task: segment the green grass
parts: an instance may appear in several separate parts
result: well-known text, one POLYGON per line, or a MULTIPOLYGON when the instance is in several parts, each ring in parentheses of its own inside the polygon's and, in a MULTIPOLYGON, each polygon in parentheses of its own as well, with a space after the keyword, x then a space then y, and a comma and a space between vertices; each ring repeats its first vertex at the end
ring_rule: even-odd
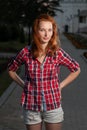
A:
MULTIPOLYGON (((0 97, 3 93, 7 88, 12 81, 12 80, 9 76, 6 70, 2 69, 4 70, 3 71, 1 70, 0 75, 0 97)), ((2 70, 1 66, 2 68, 2 64, 7 64, 8 59, 2 58, 0 58, 0 70, 1 68, 2 70)))
POLYGON ((16 52, 21 49, 27 45, 27 41, 26 43, 21 43, 17 41, 11 41, 7 42, 0 42, 0 52, 16 52))
POLYGON ((0 97, 2 95, 4 91, 8 88, 12 81, 12 80, 9 75, 6 69, 0 76, 0 97))
POLYGON ((6 58, 0 58, 0 64, 5 63, 9 60, 6 58))
MULTIPOLYGON (((26 43, 21 43, 17 41, 11 41, 7 42, 0 42, 0 52, 16 52, 21 49, 27 45, 27 41, 26 43)), ((2 70, 0 74, 0 97, 3 93, 9 86, 13 80, 11 79, 7 71, 8 70, 2 70)), ((8 59, 4 58, 0 58, 0 67, 1 65, 0 69, 3 69, 1 68, 3 63, 6 63, 7 64, 8 59)), ((20 69, 16 72, 19 73, 20 73, 20 69)))
POLYGON ((7 58, 0 58, 0 76, 7 67, 8 61, 8 59, 7 58))
MULTIPOLYGON (((13 81, 9 75, 7 70, 5 70, 0 76, 0 97, 3 93, 9 86, 13 81)), ((20 69, 16 72, 19 74, 21 69, 20 69)))
MULTIPOLYGON (((7 68, 5 68, 5 70, 4 68, 2 72, 2 70, 0 72, 0 97, 3 93, 9 86, 12 82, 13 81, 9 75, 7 71, 7 68)), ((0 68, 1 70, 3 68, 1 68, 3 63, 5 63, 7 67, 7 63, 8 59, 2 58, 0 60, 0 68)), ((20 73, 20 69, 16 72, 19 73, 20 73)))

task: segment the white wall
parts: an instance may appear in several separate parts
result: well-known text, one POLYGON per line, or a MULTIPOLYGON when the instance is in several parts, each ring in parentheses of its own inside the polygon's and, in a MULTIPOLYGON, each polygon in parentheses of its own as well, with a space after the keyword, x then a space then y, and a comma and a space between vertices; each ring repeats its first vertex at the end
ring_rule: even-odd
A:
MULTIPOLYGON (((64 12, 65 13, 57 12, 57 16, 55 17, 56 21, 59 26, 60 32, 63 32, 64 30, 65 25, 67 24, 69 26, 68 30, 70 31, 68 32, 77 32, 78 30, 78 28, 80 25, 78 21, 78 15, 77 17, 78 13, 78 10, 81 10, 79 11, 83 10, 87 10, 87 1, 86 3, 84 2, 76 2, 78 3, 74 2, 70 3, 70 2, 65 3, 64 1, 64 3, 62 2, 59 4, 61 5, 60 10, 61 8, 64 12)), ((84 26, 83 24, 82 26, 84 26)), ((87 23, 86 24, 87 26, 87 23)))

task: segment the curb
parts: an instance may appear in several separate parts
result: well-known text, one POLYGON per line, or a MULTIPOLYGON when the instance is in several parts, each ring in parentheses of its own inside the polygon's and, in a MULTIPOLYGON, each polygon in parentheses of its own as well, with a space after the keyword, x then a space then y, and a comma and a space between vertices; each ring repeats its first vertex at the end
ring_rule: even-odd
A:
MULTIPOLYGON (((9 97, 15 89, 17 85, 17 84, 14 80, 4 92, 1 96, 0 99, 0 108, 1 108, 3 104, 4 106, 4 104, 9 97)), ((22 79, 23 76, 24 66, 22 64, 21 69, 21 71, 19 75, 22 79)))
POLYGON ((0 108, 3 104, 4 106, 4 104, 9 97, 16 87, 17 84, 13 81, 10 85, 5 91, 0 98, 0 108))

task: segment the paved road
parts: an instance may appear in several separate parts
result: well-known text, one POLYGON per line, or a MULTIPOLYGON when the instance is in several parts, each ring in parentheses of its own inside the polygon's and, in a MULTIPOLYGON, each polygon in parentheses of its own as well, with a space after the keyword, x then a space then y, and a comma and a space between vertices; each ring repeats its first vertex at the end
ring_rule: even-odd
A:
MULTIPOLYGON (((64 50, 65 50, 74 58, 80 63, 81 69, 81 73, 79 77, 71 84, 65 88, 63 89, 62 94, 62 104, 64 111, 65 115, 65 119, 63 125, 63 130, 87 130, 87 105, 86 101, 87 97, 87 60, 85 60, 82 56, 84 50, 78 49, 75 48, 70 42, 67 38, 62 35, 61 38, 61 45, 64 50)), ((3 105, 1 105, 0 110, 0 130, 25 130, 25 127, 23 123, 22 112, 22 110, 20 106, 20 99, 22 90, 17 84, 13 83, 12 84, 13 85, 9 86, 13 88, 10 94, 6 94, 7 96, 8 97, 2 96, 6 99, 3 101, 5 101, 3 105)), ((66 68, 62 67, 61 69, 61 73, 60 77, 61 81, 69 72, 66 68)), ((23 75, 22 72, 21 75, 23 75)))

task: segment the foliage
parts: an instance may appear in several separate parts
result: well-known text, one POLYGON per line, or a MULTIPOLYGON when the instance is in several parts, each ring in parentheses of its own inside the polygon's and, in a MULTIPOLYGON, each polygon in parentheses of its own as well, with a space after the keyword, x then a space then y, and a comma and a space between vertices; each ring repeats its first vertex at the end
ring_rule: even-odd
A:
POLYGON ((22 26, 20 29, 20 36, 19 40, 20 38, 20 43, 25 43, 25 36, 24 31, 22 26))
POLYGON ((4 42, 0 42, 0 52, 9 52, 16 53, 21 49, 27 45, 27 42, 24 43, 26 44, 21 44, 18 40, 16 41, 12 41, 4 42))
POLYGON ((28 0, 0 0, 0 14, 1 18, 0 18, 1 20, 0 21, 3 22, 9 23, 13 24, 11 23, 16 23, 20 24, 23 23, 29 25, 31 25, 33 21, 35 18, 36 17, 40 14, 43 13, 48 13, 53 16, 57 15, 56 14, 56 11, 63 11, 59 9, 58 10, 59 2, 61 0, 32 0, 34 1, 28 0))
POLYGON ((36 0, 30 1, 32 0, 26 0, 28 1, 24 2, 24 8, 25 6, 24 11, 24 21, 25 25, 26 23, 31 26, 32 24, 32 23, 37 16, 42 13, 47 13, 53 16, 57 15, 56 14, 56 12, 57 10, 62 11, 57 8, 59 5, 59 0, 36 0))
POLYGON ((11 41, 15 40, 13 41, 20 39, 20 42, 23 43, 25 42, 25 36, 24 32, 23 27, 21 27, 15 24, 1 24, 0 27, 0 41, 4 41, 3 42, 7 41, 11 41))
POLYGON ((5 25, 0 25, 0 41, 8 41, 10 37, 10 35, 8 27, 5 25))
POLYGON ((0 22, 3 23, 3 22, 6 23, 12 23, 10 24, 15 23, 20 23, 18 22, 22 20, 21 19, 23 12, 22 13, 23 9, 23 5, 22 7, 23 2, 22 1, 24 0, 0 0, 0 22))
POLYGON ((56 14, 56 11, 61 11, 62 13, 62 10, 58 9, 59 3, 60 0, 0 0, 0 24, 5 23, 3 24, 7 23, 5 24, 9 23, 10 24, 15 24, 19 25, 26 26, 29 28, 29 35, 30 33, 30 29, 34 20, 39 14, 43 13, 47 13, 53 16, 57 15, 56 14))
POLYGON ((8 59, 1 59, 0 57, 0 69, 1 67, 0 72, 0 76, 1 74, 0 79, 0 97, 1 95, 9 85, 9 83, 13 82, 12 81, 8 74, 6 70, 8 61, 8 59))
MULTIPOLYGON (((1 59, 0 57, 0 68, 3 68, 1 69, 0 70, 0 76, 1 74, 0 79, 0 97, 3 93, 9 86, 12 82, 13 81, 10 77, 7 71, 7 67, 9 60, 10 59, 4 58, 1 59)), ((19 74, 21 69, 20 69, 16 72, 19 74)))
POLYGON ((8 74, 6 70, 4 71, 3 72, 0 78, 0 97, 2 95, 4 91, 8 88, 12 81, 12 80, 8 74))
POLYGON ((0 74, 4 71, 2 70, 6 70, 7 66, 7 63, 9 62, 5 61, 4 62, 0 62, 0 74))

